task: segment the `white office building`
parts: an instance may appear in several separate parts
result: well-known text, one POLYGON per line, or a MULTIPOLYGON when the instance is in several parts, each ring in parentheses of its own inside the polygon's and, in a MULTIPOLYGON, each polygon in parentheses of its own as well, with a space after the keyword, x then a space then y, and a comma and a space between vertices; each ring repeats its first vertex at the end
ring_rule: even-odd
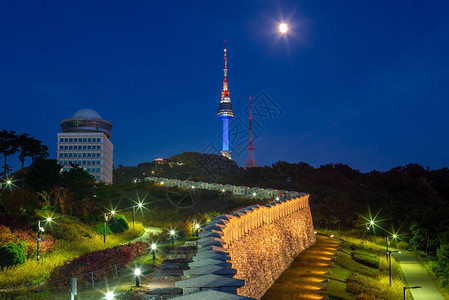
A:
POLYGON ((63 165, 63 170, 67 171, 71 168, 71 164, 78 165, 83 168, 99 182, 112 183, 113 161, 113 146, 109 139, 111 136, 112 123, 102 119, 100 115, 95 111, 91 109, 79 109, 71 118, 65 119, 61 122, 62 133, 58 133, 57 157, 59 164, 63 165))

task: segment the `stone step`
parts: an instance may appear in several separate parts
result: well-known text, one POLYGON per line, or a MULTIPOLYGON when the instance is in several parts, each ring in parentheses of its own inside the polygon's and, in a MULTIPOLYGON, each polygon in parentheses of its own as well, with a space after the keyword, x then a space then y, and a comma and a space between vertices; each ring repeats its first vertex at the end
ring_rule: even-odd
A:
POLYGON ((172 263, 170 264, 177 263, 188 263, 193 261, 193 259, 189 258, 178 258, 174 259, 167 259, 163 260, 163 264, 168 263, 172 263))
POLYGON ((149 295, 178 295, 182 294, 182 289, 180 288, 154 288, 149 291, 149 295))
POLYGON ((188 269, 188 263, 165 263, 160 266, 161 271, 162 270, 173 270, 184 269, 188 269))

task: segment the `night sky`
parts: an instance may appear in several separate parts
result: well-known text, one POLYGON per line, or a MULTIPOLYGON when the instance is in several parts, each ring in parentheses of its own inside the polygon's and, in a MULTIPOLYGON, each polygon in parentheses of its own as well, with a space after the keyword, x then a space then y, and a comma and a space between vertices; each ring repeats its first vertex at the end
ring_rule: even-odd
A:
POLYGON ((223 41, 227 40, 229 89, 236 116, 231 132, 232 157, 243 166, 247 156, 248 96, 255 97, 255 155, 260 166, 281 160, 295 162, 303 161, 315 166, 341 162, 363 171, 384 170, 414 162, 434 169, 449 166, 449 1, 315 1, 70 1, 2 1, 0 5, 0 128, 28 133, 48 145, 51 158, 56 158, 56 144, 61 120, 72 116, 80 108, 91 108, 113 123, 114 164, 130 166, 187 151, 212 152, 221 147, 220 134, 222 123, 216 117, 223 81, 223 41), (288 22, 290 29, 285 37, 276 30, 281 21, 288 22))

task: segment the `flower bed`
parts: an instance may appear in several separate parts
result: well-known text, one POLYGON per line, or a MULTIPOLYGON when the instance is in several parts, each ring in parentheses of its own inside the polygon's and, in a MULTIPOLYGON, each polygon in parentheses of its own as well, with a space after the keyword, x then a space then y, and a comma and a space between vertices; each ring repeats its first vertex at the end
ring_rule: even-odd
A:
POLYGON ((87 253, 67 263, 56 268, 52 271, 48 282, 49 286, 56 286, 69 285, 71 277, 77 277, 79 283, 91 281, 91 272, 93 272, 94 280, 102 279, 114 273, 111 268, 115 265, 120 269, 125 267, 130 264, 133 260, 146 252, 148 248, 148 244, 141 242, 135 242, 106 249, 87 253))

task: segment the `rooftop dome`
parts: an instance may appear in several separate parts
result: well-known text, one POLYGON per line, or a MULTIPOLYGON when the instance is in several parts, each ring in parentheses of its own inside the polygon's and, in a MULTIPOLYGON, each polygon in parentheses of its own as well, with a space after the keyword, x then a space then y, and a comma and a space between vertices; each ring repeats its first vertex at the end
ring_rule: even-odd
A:
POLYGON ((82 118, 97 119, 101 119, 101 117, 95 110, 87 108, 83 108, 85 109, 81 109, 76 112, 75 113, 72 117, 73 118, 82 118))

